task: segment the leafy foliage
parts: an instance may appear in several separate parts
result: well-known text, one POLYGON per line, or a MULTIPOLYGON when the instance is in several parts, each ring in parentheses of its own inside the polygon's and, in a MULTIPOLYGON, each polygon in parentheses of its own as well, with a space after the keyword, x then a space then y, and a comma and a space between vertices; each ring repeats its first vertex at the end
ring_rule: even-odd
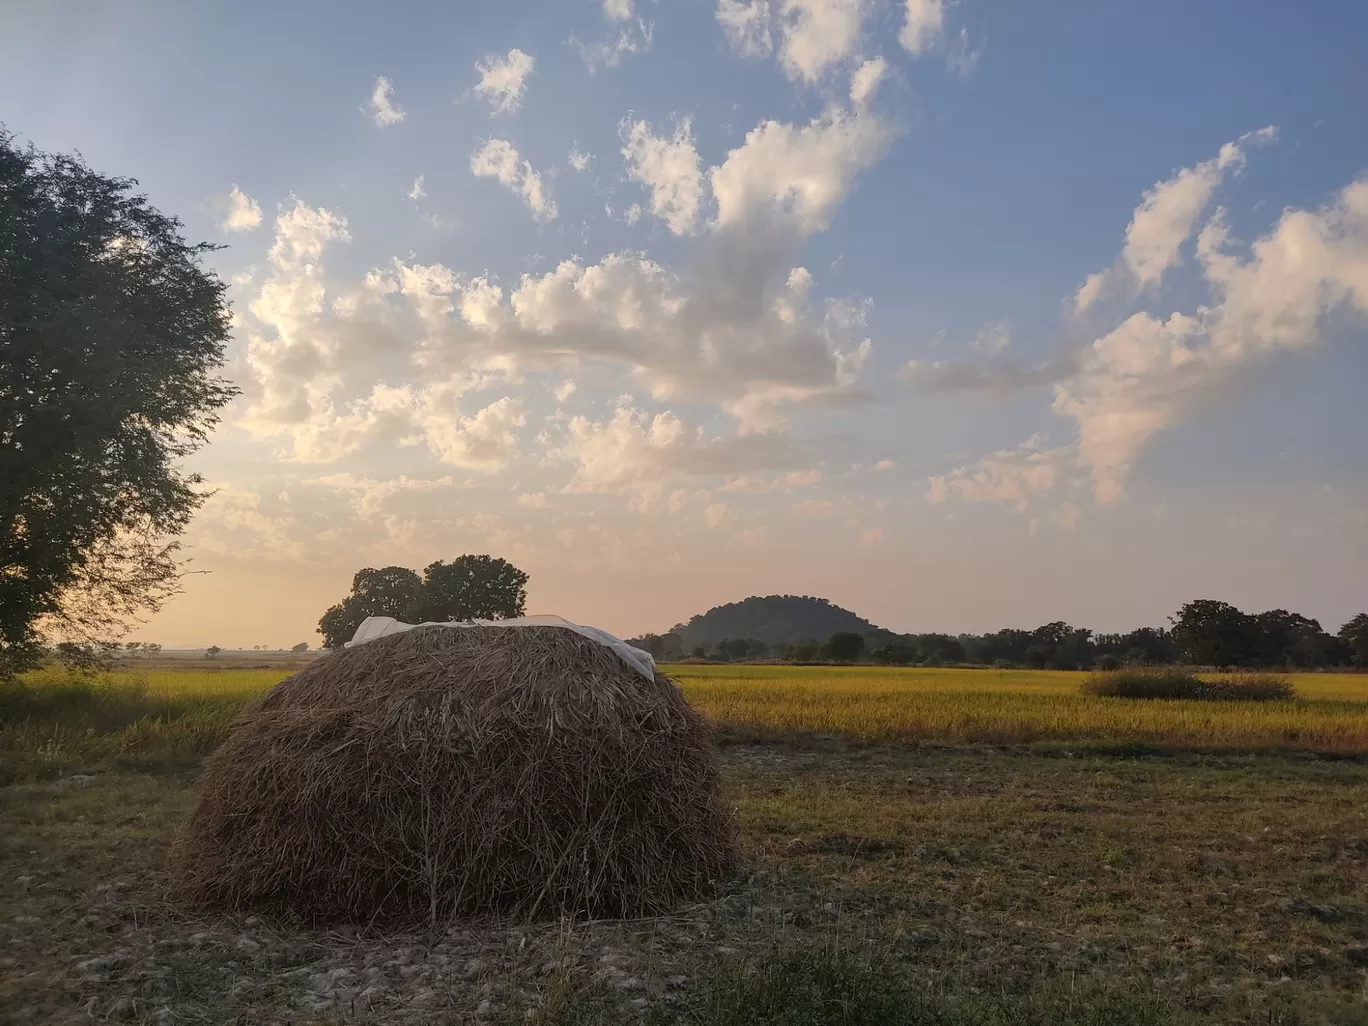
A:
POLYGON ((105 640, 178 589, 180 571, 175 540, 205 496, 195 488, 201 479, 178 469, 180 461, 203 443, 235 389, 218 375, 230 326, 223 282, 199 264, 211 245, 185 243, 179 221, 161 214, 134 192, 134 180, 102 176, 74 157, 48 155, 19 145, 0 129, 0 674, 34 663, 43 627, 85 645, 105 640))
POLYGON ((426 566, 422 577, 405 567, 365 568, 354 574, 351 593, 339 603, 329 608, 318 622, 326 649, 340 647, 353 636, 357 628, 368 616, 388 616, 406 622, 439 622, 476 619, 506 619, 524 614, 528 575, 505 560, 486 555, 463 555, 448 563, 438 560, 426 566))
POLYGON ((838 632, 866 633, 879 630, 873 624, 854 613, 821 598, 806 596, 772 595, 763 597, 755 596, 715 607, 674 628, 671 633, 677 637, 680 649, 686 651, 698 646, 711 650, 726 639, 755 639, 773 648, 808 639, 826 639, 838 632))

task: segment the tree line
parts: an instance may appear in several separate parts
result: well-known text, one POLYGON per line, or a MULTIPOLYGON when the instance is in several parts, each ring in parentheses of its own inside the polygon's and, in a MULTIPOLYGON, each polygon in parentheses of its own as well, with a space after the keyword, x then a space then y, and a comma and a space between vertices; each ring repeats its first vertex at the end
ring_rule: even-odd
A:
POLYGON ((889 665, 981 665, 1072 670, 1111 666, 1186 664, 1217 667, 1308 669, 1342 667, 1368 668, 1368 613, 1357 614, 1331 635, 1314 619, 1280 609, 1251 614, 1220 600, 1200 599, 1185 603, 1165 627, 1143 627, 1124 633, 1098 633, 1057 621, 1032 629, 1006 629, 985 634, 895 633, 886 631, 838 632, 823 640, 807 639, 778 645, 752 638, 727 638, 712 646, 686 646, 674 631, 631 639, 658 659, 705 658, 723 661, 783 660, 853 662, 863 660, 889 665))

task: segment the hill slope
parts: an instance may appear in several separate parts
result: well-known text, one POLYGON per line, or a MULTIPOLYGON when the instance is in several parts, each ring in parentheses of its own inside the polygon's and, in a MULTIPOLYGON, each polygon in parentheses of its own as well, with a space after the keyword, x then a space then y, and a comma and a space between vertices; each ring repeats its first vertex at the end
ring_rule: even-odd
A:
POLYGON ((867 620, 822 598, 806 596, 774 595, 762 597, 754 596, 738 602, 721 605, 695 616, 673 632, 681 638, 685 652, 699 646, 710 649, 725 639, 759 639, 772 646, 807 640, 824 641, 836 632, 885 633, 867 620))

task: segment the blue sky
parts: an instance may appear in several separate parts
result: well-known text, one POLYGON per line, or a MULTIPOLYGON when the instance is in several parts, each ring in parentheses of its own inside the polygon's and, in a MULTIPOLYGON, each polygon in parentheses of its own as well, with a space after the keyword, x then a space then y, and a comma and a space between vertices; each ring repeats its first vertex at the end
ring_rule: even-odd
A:
POLYGON ((823 594, 897 630, 978 630, 1063 619, 1104 630, 1158 622, 1192 596, 1222 597, 1253 610, 1286 605, 1335 626, 1368 605, 1368 412, 1368 110, 1368 9, 1361 4, 1167 3, 1140 5, 913 0, 574 1, 500 4, 17 3, 0 12, 0 121, 45 150, 79 150, 100 170, 137 177, 156 205, 183 218, 189 236, 227 244, 210 262, 232 285, 237 320, 230 371, 245 393, 196 465, 218 488, 187 538, 202 575, 142 633, 168 643, 285 644, 304 639, 359 565, 424 563, 474 550, 505 555, 532 573, 530 606, 627 634, 665 627, 715 603, 773 590, 823 594))

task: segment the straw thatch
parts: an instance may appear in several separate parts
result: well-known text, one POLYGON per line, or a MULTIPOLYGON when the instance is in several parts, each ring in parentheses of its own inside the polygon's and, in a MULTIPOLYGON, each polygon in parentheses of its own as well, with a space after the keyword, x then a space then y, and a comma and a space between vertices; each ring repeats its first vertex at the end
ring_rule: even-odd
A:
POLYGON ((380 639, 323 657, 246 708, 204 770, 200 801, 178 855, 183 883, 193 898, 224 908, 273 907, 317 919, 382 920, 493 916, 526 919, 569 915, 652 916, 709 895, 733 869, 736 857, 734 818, 720 797, 718 763, 708 727, 668 677, 647 680, 607 649, 563 627, 426 628, 380 639))

